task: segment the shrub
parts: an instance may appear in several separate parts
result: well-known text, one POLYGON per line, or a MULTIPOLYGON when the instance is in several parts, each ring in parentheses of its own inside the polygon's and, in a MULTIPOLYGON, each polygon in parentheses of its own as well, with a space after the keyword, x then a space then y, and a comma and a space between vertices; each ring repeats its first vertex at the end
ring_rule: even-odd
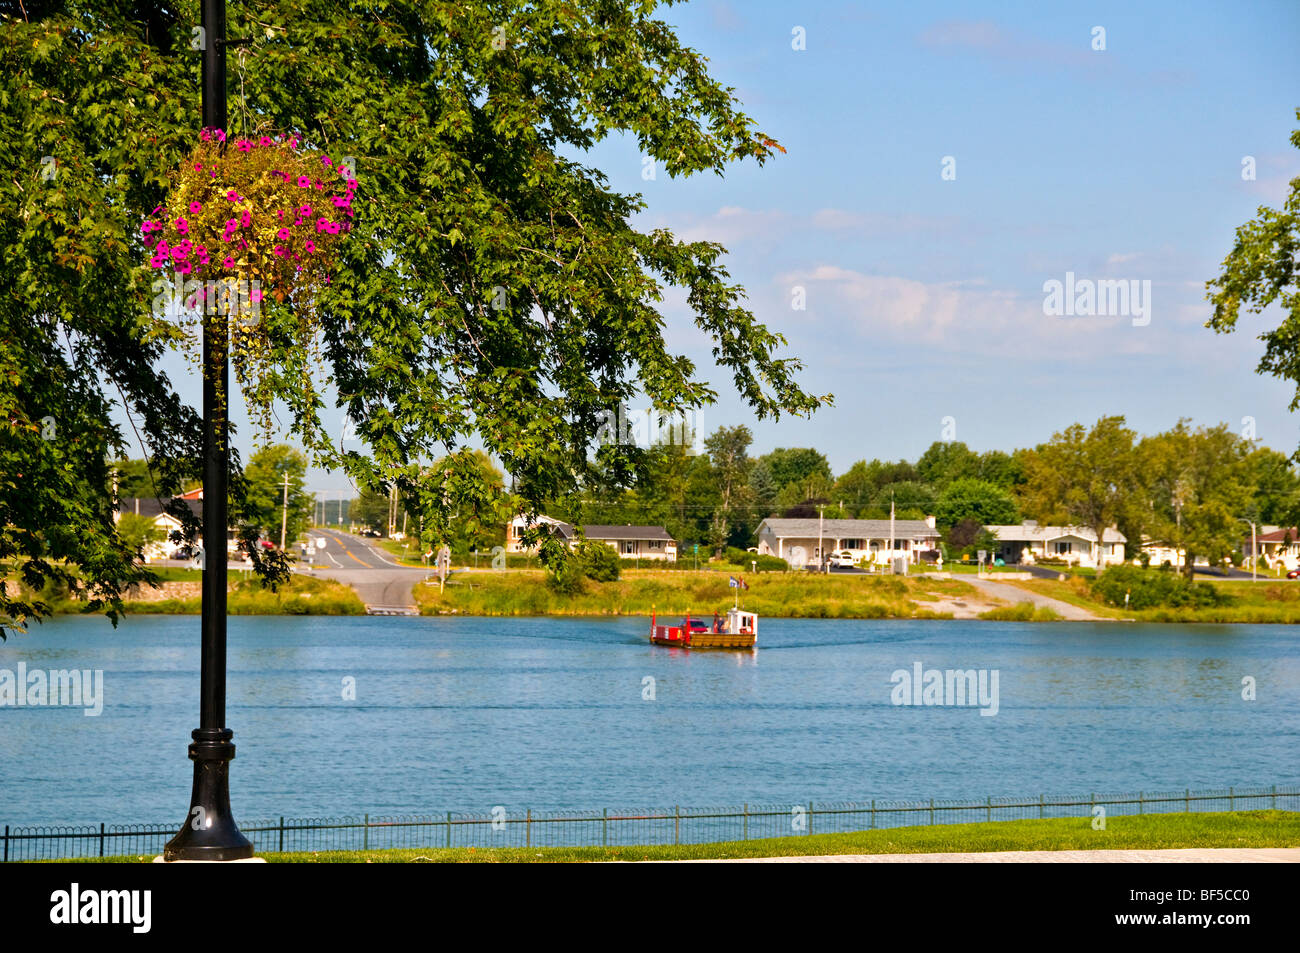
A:
POLYGON ((1183 575, 1165 571, 1152 571, 1130 566, 1114 566, 1099 574, 1091 583, 1092 592, 1105 603, 1118 607, 1125 607, 1125 593, 1129 595, 1127 607, 1133 609, 1144 609, 1161 607, 1196 608, 1230 605, 1235 600, 1206 582, 1189 582, 1183 575))
POLYGON ((756 564, 757 571, 785 571, 789 569, 789 563, 785 560, 771 555, 754 553, 734 547, 728 547, 725 551, 725 558, 728 563, 749 571, 752 563, 756 564))
POLYGON ((584 576, 599 582, 617 581, 620 577, 621 563, 619 556, 615 549, 604 543, 584 539, 579 545, 577 552, 577 561, 584 576))

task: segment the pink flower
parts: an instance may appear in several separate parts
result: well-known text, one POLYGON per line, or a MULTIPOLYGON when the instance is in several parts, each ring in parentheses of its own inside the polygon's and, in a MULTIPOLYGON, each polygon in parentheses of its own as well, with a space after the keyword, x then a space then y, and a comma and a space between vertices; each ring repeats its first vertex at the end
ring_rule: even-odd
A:
POLYGON ((329 220, 323 216, 318 218, 316 224, 318 232, 325 230, 329 224, 329 220))
POLYGON ((255 303, 261 301, 263 297, 263 291, 260 289, 255 289, 250 292, 250 300, 255 303))
POLYGON ((203 168, 201 163, 196 163, 194 167, 195 171, 202 171, 202 167, 203 168))
POLYGON ((143 244, 148 248, 153 248, 156 244, 158 240, 155 236, 150 236, 145 238, 143 244))
POLYGON ((347 208, 350 204, 350 199, 345 197, 336 196, 332 198, 332 203, 338 208, 347 208))
POLYGON ((177 272, 180 274, 191 274, 191 265, 188 261, 184 261, 177 265, 177 272))
POLYGON ((244 211, 241 217, 240 222, 241 227, 249 227, 251 224, 251 213, 247 211, 244 211))
POLYGON ((226 142, 226 135, 223 129, 217 129, 215 133, 217 140, 221 142, 226 142))
POLYGON ((239 151, 248 152, 252 150, 252 143, 247 140, 238 140, 236 144, 239 151))
POLYGON ((204 127, 200 134, 200 141, 210 141, 212 137, 210 130, 204 127))
POLYGON ((202 209, 202 204, 196 201, 190 204, 189 209, 191 214, 198 214, 202 209))
POLYGON ((226 192, 225 198, 230 201, 240 201, 241 198, 235 189, 231 189, 226 192))
POLYGON ((184 234, 188 232, 188 222, 184 219, 177 219, 175 223, 179 233, 184 234))
POLYGON ((277 238, 282 240, 286 240, 290 238, 290 230, 287 228, 280 228, 277 233, 277 238))
POLYGON ((340 230, 340 224, 332 222, 328 224, 326 229, 328 233, 333 234, 338 234, 340 230))
POLYGON ((236 267, 235 259, 231 256, 227 256, 222 263, 222 267, 228 269, 232 269, 236 267))
POLYGON ((155 254, 150 260, 151 267, 158 268, 163 267, 167 260, 167 258, 160 254, 155 254))
POLYGON ((160 254, 168 254, 170 251, 170 244, 165 240, 161 240, 158 244, 157 249, 160 254))
POLYGON ((316 246, 311 240, 307 240, 304 247, 306 252, 310 254, 316 250, 316 246))
POLYGON ((322 164, 327 166, 332 165, 331 159, 326 155, 322 155, 321 160, 322 164))
POLYGON ((275 255, 283 257, 286 253, 284 246, 280 245, 276 245, 273 250, 273 252, 275 255))
POLYGON ((304 205, 297 209, 298 213, 302 216, 308 216, 312 214, 312 207, 309 205, 304 205))
POLYGON ((307 176, 300 176, 297 180, 298 187, 303 188, 310 188, 312 183, 310 178, 307 176))
POLYGON ((260 138, 259 143, 260 146, 269 146, 273 144, 270 137, 264 136, 260 138))
POLYGON ((141 226, 141 232, 146 235, 150 232, 154 230, 155 227, 153 221, 144 221, 141 226))
POLYGON ((279 210, 277 213, 277 217, 282 219, 284 216, 284 210, 279 210))

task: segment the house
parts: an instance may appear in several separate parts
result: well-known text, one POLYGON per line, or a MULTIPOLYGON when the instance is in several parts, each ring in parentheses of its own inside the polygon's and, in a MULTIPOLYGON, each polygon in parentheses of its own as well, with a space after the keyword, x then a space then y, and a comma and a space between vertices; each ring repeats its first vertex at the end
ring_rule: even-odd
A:
MULTIPOLYGON (((1255 538, 1254 545, 1258 550, 1260 558, 1260 568, 1277 566, 1280 562, 1288 571, 1300 567, 1300 530, 1295 527, 1282 527, 1262 526, 1255 538)), ((1254 555, 1251 538, 1247 536, 1243 541, 1242 550, 1247 559, 1254 555)))
POLYGON ((757 532, 759 553, 785 559, 794 569, 822 565, 822 554, 849 551, 855 563, 864 560, 874 564, 888 565, 891 556, 916 564, 920 562, 924 552, 935 550, 940 536, 932 516, 923 520, 783 518, 769 518, 761 521, 757 532))
MULTIPOLYGON (((509 553, 517 553, 530 552, 532 547, 525 546, 522 540, 523 534, 528 524, 523 515, 516 515, 507 525, 506 529, 505 550, 509 553)), ((571 524, 543 515, 537 515, 533 522, 548 525, 551 532, 556 534, 571 545, 575 534, 575 529, 571 524)))
MULTIPOLYGON (((585 538, 604 543, 614 549, 622 558, 673 561, 677 560, 677 541, 661 526, 639 525, 587 525, 580 528, 540 514, 535 521, 548 525, 554 533, 571 546, 581 533, 585 538)), ((519 514, 506 527, 506 551, 515 553, 531 551, 521 540, 527 524, 523 516, 519 514)))
POLYGON ((1104 530, 1102 544, 1098 547, 1095 531, 1085 527, 1040 525, 1034 520, 1026 520, 1019 524, 1014 525, 1004 524, 985 526, 999 541, 992 558, 1000 558, 1007 564, 1034 563, 1046 558, 1063 560, 1074 565, 1092 568, 1123 564, 1125 536, 1112 526, 1104 530))
MULTIPOLYGON (((1185 564, 1186 554, 1183 550, 1155 540, 1149 536, 1143 535, 1141 539, 1140 549, 1149 566, 1158 568, 1167 564, 1173 568, 1182 569, 1185 564)), ((1209 567, 1209 559, 1203 555, 1196 555, 1193 561, 1194 566, 1209 567)), ((1141 556, 1133 561, 1135 565, 1141 565, 1142 560, 1141 556)))
MULTIPOLYGON (((171 532, 180 530, 181 526, 179 519, 164 511, 164 502, 154 497, 143 498, 134 497, 121 499, 114 515, 115 524, 124 514, 130 513, 150 518, 163 535, 162 541, 147 543, 143 548, 143 555, 146 562, 166 558, 178 547, 170 539, 171 532)), ((198 497, 188 494, 180 497, 195 516, 201 519, 202 514, 201 491, 198 497)), ((228 551, 234 551, 237 546, 237 540, 233 531, 228 533, 228 551)))
POLYGON ((673 561, 677 560, 677 541, 661 526, 635 525, 586 525, 581 529, 586 539, 603 542, 613 547, 622 558, 673 561))

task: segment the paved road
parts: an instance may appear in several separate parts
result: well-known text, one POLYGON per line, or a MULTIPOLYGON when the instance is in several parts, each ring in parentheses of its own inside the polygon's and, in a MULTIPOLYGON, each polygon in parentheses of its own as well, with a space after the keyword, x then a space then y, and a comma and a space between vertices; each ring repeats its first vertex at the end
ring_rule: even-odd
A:
POLYGON ((728 860, 694 861, 711 863, 1043 863, 1300 863, 1300 848, 1198 848, 1193 849, 1087 850, 957 853, 837 855, 732 859, 728 860))
POLYGON ((308 536, 327 538, 327 547, 316 555, 318 569, 311 573, 353 586, 364 603, 369 607, 413 607, 412 587, 430 574, 427 569, 402 566, 389 555, 362 538, 338 530, 318 528, 310 531, 308 536))

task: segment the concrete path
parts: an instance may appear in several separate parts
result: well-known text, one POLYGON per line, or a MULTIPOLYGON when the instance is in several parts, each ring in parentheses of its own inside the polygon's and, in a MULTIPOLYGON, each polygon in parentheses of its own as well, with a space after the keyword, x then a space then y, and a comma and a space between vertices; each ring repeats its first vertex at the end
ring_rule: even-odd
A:
POLYGON ((727 863, 1048 863, 1300 863, 1300 848, 1199 848, 1194 849, 1076 850, 1048 851, 954 853, 839 855, 757 858, 685 862, 727 863))
POLYGON ((1009 584, 968 576, 961 576, 961 581, 969 583, 986 595, 1013 604, 1028 601, 1037 606, 1048 608, 1054 611, 1064 619, 1072 621, 1112 621, 1066 602, 1009 584))

